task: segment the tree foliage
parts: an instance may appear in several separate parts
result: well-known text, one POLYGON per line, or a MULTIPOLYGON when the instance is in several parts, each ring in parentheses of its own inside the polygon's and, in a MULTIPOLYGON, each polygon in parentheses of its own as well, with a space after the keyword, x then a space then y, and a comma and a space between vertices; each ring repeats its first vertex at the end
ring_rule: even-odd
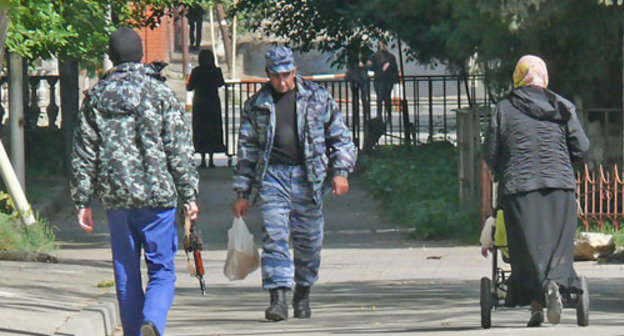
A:
POLYGON ((0 5, 9 9, 10 23, 6 43, 7 51, 16 52, 29 59, 48 59, 54 56, 65 58, 80 59, 83 63, 98 60, 105 53, 108 36, 118 25, 153 28, 159 26, 163 17, 173 17, 175 9, 213 2, 206 0, 139 0, 135 1, 115 0, 2 0, 0 5))
POLYGON ((266 34, 285 38, 292 47, 305 51, 314 48, 334 52, 337 58, 344 58, 347 47, 355 45, 369 46, 377 39, 386 36, 399 37, 408 48, 407 58, 424 64, 443 63, 456 73, 463 74, 475 67, 485 74, 491 90, 498 96, 509 89, 514 65, 518 58, 527 53, 539 55, 545 59, 550 69, 552 88, 569 97, 579 94, 590 104, 606 107, 619 104, 621 88, 622 26, 624 16, 621 11, 610 6, 622 2, 618 0, 578 0, 556 1, 534 0, 409 0, 395 1, 373 0, 282 0, 274 1, 240 0, 237 11, 248 17, 251 27, 266 34), (361 39, 363 43, 350 43, 354 39, 361 39))

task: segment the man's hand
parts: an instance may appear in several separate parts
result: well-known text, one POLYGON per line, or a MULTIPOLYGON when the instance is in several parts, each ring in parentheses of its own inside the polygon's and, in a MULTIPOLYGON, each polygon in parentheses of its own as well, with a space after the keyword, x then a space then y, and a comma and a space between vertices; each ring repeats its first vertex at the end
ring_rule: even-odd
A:
POLYGON ((341 195, 346 194, 349 190, 349 183, 346 177, 342 176, 335 176, 332 181, 333 193, 336 195, 341 195))
POLYGON ((387 62, 382 66, 382 70, 385 71, 387 71, 390 65, 390 64, 391 63, 387 62))
POLYGON ((87 207, 88 208, 83 208, 79 209, 78 216, 78 222, 81 228, 86 231, 90 233, 93 231, 93 225, 92 212, 91 208, 87 207))
POLYGON ((189 203, 184 206, 185 215, 189 217, 191 221, 192 220, 196 220, 198 216, 199 210, 197 205, 195 201, 189 203))
POLYGON ((249 207, 249 203, 248 199, 242 198, 238 198, 235 202, 232 208, 234 216, 238 218, 247 216, 248 211, 249 207))

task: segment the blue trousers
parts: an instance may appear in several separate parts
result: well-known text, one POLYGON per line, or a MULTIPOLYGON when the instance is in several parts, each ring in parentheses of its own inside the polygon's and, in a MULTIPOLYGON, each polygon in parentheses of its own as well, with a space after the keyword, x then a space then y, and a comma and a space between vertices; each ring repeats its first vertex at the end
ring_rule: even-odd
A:
POLYGON ((163 208, 159 209, 116 209, 108 211, 108 216, 117 293, 119 303, 124 335, 129 336, 139 336, 141 324, 146 321, 150 321, 155 324, 161 335, 164 335, 167 314, 173 301, 176 277, 174 271, 174 260, 177 249, 178 239, 175 224, 176 208, 163 208), (142 287, 140 267, 141 248, 145 250, 145 261, 147 266, 149 279, 145 293, 142 287))
POLYGON ((269 165, 266 175, 259 192, 259 196, 262 202, 261 209, 263 221, 263 251, 261 261, 262 276, 264 289, 270 289, 280 287, 292 287, 294 278, 295 283, 304 286, 311 286, 317 281, 320 264, 320 255, 323 237, 323 225, 322 204, 316 204, 313 199, 313 193, 311 185, 307 180, 305 169, 300 166, 269 165), (294 266, 289 251, 289 238, 291 234, 294 247, 294 266))

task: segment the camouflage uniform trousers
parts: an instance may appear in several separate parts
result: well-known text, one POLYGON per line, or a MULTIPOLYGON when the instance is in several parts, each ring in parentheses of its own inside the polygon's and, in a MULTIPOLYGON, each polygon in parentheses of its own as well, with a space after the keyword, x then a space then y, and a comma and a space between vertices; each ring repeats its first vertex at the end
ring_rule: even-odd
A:
POLYGON ((320 254, 322 245, 324 221, 322 211, 322 203, 315 203, 313 195, 312 186, 307 180, 307 175, 303 166, 289 166, 272 164, 267 167, 267 172, 259 192, 263 222, 263 251, 261 260, 263 288, 268 289, 293 286, 293 267, 294 269, 294 282, 303 286, 311 286, 317 281, 320 264, 320 254), (289 249, 289 237, 291 233, 294 250, 294 268, 289 249))

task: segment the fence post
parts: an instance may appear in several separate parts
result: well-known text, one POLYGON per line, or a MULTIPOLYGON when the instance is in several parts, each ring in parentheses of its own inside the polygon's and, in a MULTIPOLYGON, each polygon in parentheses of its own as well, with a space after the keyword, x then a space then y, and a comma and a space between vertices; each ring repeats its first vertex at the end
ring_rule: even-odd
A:
POLYGON ((457 137, 459 153, 459 179, 460 205, 462 210, 475 209, 480 201, 481 177, 482 168, 481 163, 480 134, 479 115, 477 110, 465 109, 457 109, 457 137))

